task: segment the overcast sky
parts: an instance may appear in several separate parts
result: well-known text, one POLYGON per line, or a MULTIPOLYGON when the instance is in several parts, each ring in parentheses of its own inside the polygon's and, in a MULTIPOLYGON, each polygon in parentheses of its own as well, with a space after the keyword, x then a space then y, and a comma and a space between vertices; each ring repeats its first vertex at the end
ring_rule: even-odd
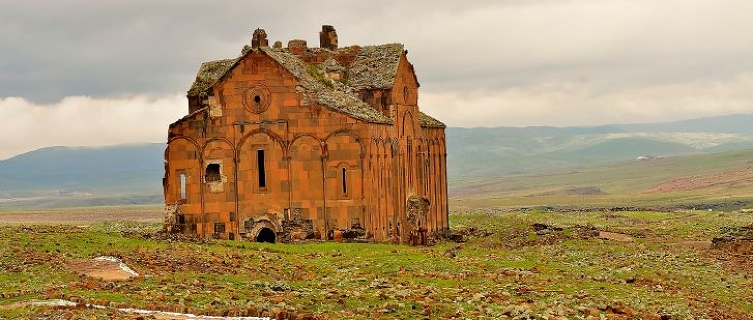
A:
POLYGON ((665 121, 726 114, 753 113, 753 0, 605 0, 375 1, 151 1, 4 1, 0 17, 0 159, 49 145, 106 145, 120 143, 165 141, 168 124, 187 114, 186 93, 202 61, 237 57, 256 27, 266 29, 270 42, 305 38, 311 47, 318 45, 318 32, 323 24, 335 25, 341 46, 401 42, 409 49, 408 59, 414 64, 420 84, 419 108, 452 126, 519 126, 542 125, 562 126, 665 121))

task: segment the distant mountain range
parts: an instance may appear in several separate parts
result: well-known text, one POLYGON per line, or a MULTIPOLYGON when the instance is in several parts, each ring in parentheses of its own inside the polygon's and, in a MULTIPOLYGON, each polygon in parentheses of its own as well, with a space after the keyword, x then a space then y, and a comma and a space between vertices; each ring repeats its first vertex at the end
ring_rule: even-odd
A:
MULTIPOLYGON (((37 199, 53 197, 76 197, 92 199, 103 197, 124 196, 133 197, 139 201, 155 202, 154 195, 161 195, 164 164, 163 156, 165 144, 161 143, 151 144, 132 144, 101 147, 48 147, 25 153, 0 161, 0 207, 14 199, 37 199)), ((81 204, 94 203, 109 203, 103 200, 92 200, 81 204)), ((117 203, 126 204, 134 201, 124 200, 117 203)))
POLYGON ((731 115, 662 123, 638 124, 618 124, 593 127, 539 127, 447 128, 448 176, 451 180, 473 177, 545 172, 634 159, 642 156, 655 157, 712 153, 753 148, 753 115, 731 115))
MULTIPOLYGON (((721 152, 729 150, 753 149, 753 115, 733 115, 663 123, 639 124, 619 124, 591 127, 542 127, 447 128, 448 176, 451 181, 484 176, 488 177, 524 173, 550 172, 599 164, 633 160, 639 157, 658 157, 721 152)), ((43 207, 89 205, 160 203, 162 188, 164 142, 96 147, 48 147, 18 155, 0 162, 0 207, 22 207, 26 204, 43 207)))

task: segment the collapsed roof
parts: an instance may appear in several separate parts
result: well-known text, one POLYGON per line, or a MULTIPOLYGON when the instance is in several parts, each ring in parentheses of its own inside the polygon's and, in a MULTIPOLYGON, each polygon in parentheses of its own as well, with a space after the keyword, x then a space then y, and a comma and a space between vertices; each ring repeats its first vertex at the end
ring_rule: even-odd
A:
MULTIPOLYGON (((403 44, 394 43, 382 45, 326 49, 322 48, 311 48, 299 55, 292 53, 289 48, 260 46, 253 48, 245 45, 239 58, 211 61, 202 63, 194 82, 188 91, 188 97, 209 94, 213 85, 223 79, 241 59, 252 52, 262 52, 273 59, 294 76, 298 81, 297 91, 303 95, 302 104, 315 103, 341 113, 347 114, 357 119, 369 122, 389 124, 393 123, 392 119, 359 98, 357 92, 365 90, 389 89, 393 87, 401 57, 405 53, 403 44), (338 72, 344 76, 337 80, 330 79, 329 72, 338 72), (311 62, 306 62, 303 58, 311 62)), ((421 112, 418 120, 423 127, 446 127, 443 123, 421 112)))

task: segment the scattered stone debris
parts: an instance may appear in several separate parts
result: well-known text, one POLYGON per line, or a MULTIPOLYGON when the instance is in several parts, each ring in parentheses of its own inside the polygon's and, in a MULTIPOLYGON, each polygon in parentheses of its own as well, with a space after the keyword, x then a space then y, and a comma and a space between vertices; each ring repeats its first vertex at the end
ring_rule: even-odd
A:
POLYGON ((544 235, 548 234, 552 232, 558 232, 563 230, 564 229, 560 227, 556 227, 548 225, 541 223, 535 223, 531 226, 535 231, 537 235, 544 235))
MULTIPOLYGON (((19 305, 27 305, 41 307, 51 307, 59 310, 62 309, 113 309, 120 312, 128 314, 143 315, 153 316, 151 319, 184 319, 207 320, 213 319, 232 320, 269 320, 273 318, 267 317, 243 316, 221 316, 199 315, 191 313, 187 313, 153 310, 147 310, 135 308, 119 308, 108 305, 102 305, 83 302, 75 302, 63 299, 51 299, 49 300, 33 300, 27 303, 22 303, 19 305)), ((144 319, 142 316, 134 319, 144 319)))
POLYGON ((728 227, 721 230, 721 237, 715 237, 712 241, 712 248, 732 252, 738 254, 753 255, 753 229, 749 225, 744 227, 728 227))
POLYGON ((462 243, 466 241, 465 236, 457 230, 455 229, 451 229, 449 230, 445 230, 435 233, 435 240, 438 241, 447 240, 458 243, 462 243))
POLYGON ((136 231, 126 231, 122 232, 124 236, 148 240, 172 243, 175 242, 186 242, 198 244, 211 244, 216 242, 216 239, 192 234, 186 234, 162 232, 136 231))
POLYGON ((360 224, 355 224, 349 229, 339 229, 331 230, 328 235, 328 239, 333 240, 340 242, 367 242, 370 240, 366 238, 366 233, 360 224))
POLYGON ((444 254, 445 257, 454 258, 456 257, 459 250, 463 248, 460 246, 456 246, 446 250, 444 254))
POLYGON ((600 231, 599 230, 598 235, 600 239, 608 240, 612 240, 620 242, 631 242, 634 240, 632 236, 625 234, 612 232, 604 231, 600 231))
POLYGON ((279 291, 292 291, 292 288, 287 284, 283 282, 279 281, 269 286, 269 290, 281 292, 279 291))

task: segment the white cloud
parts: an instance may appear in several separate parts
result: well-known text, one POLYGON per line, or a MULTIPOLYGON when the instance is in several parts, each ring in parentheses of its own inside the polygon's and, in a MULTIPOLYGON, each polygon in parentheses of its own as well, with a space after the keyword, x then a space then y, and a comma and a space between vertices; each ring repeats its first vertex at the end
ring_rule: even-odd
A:
POLYGON ((12 0, 0 12, 0 87, 0 133, 6 137, 0 145, 0 158, 52 144, 85 145, 140 141, 164 141, 167 124, 185 114, 184 97, 172 93, 187 89, 202 61, 235 57, 257 27, 266 29, 271 42, 301 38, 316 46, 319 27, 324 23, 336 26, 342 46, 404 42, 422 87, 421 108, 452 126, 595 125, 613 122, 660 121, 752 111, 753 31, 753 0, 477 0, 460 3, 452 0, 416 1, 384 0, 381 6, 356 1, 338 0, 279 2, 227 1, 221 7, 209 2, 180 0, 111 2, 87 0, 58 1, 40 0, 12 0), (185 17, 201 17, 201 23, 185 17))
POLYGON ((422 92, 418 103, 423 110, 453 126, 528 126, 543 125, 566 126, 597 125, 612 123, 632 123, 666 121, 727 114, 753 113, 753 73, 744 73, 725 80, 702 81, 640 87, 631 87, 605 92, 598 90, 596 84, 587 82, 556 82, 491 91, 470 91, 422 92))
POLYGON ((0 148, 0 159, 43 147, 58 145, 73 146, 98 146, 125 143, 148 142, 166 142, 168 125, 188 113, 186 98, 180 94, 167 96, 156 98, 137 96, 115 99, 99 99, 83 96, 67 97, 56 103, 42 105, 32 103, 23 98, 13 97, 0 99, 0 108, 4 116, 0 119, 0 136, 5 137, 0 148))

